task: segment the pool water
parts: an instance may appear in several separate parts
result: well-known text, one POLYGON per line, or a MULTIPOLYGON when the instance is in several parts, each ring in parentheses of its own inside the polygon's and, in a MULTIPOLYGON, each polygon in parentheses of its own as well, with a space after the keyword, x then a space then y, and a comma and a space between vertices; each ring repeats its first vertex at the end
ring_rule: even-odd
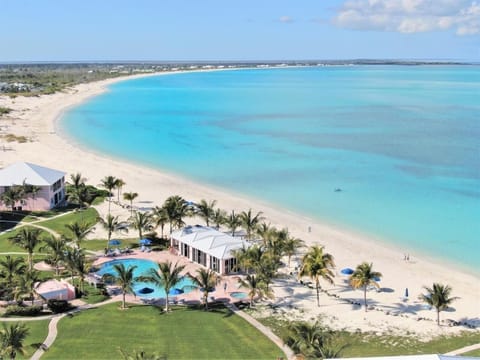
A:
POLYGON ((234 298, 240 299, 244 299, 244 298, 248 297, 248 294, 244 292, 234 292, 230 293, 230 296, 234 298))
MULTIPOLYGON (((108 274, 117 275, 113 265, 122 264, 127 268, 131 266, 138 266, 133 272, 135 278, 143 275, 147 275, 151 268, 156 269, 157 265, 155 262, 143 259, 118 259, 102 264, 100 270, 95 273, 101 276, 108 274)), ((147 299, 156 298, 165 298, 166 294, 165 289, 148 282, 134 282, 133 289, 136 296, 147 299), (153 292, 145 293, 140 292, 140 290, 147 287, 153 289, 153 292)), ((192 280, 185 275, 175 287, 182 290, 187 293, 193 290, 194 286, 192 280)))

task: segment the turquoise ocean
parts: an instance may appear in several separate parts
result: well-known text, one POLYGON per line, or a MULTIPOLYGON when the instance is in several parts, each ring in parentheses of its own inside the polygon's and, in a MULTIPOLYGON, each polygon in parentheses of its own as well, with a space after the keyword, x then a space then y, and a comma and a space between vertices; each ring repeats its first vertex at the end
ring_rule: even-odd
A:
POLYGON ((66 113, 60 123, 61 130, 80 144, 96 151, 181 175, 190 179, 262 200, 327 223, 375 237, 410 252, 427 254, 478 274, 480 251, 480 66, 443 66, 358 66, 295 68, 182 73, 129 80, 112 85, 109 92, 96 97, 66 113))

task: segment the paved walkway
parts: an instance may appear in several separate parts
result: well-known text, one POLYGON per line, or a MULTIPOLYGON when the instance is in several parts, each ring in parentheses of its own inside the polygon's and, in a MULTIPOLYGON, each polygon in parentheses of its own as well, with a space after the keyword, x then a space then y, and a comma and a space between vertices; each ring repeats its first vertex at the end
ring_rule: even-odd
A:
POLYGON ((295 359, 295 354, 289 347, 285 345, 281 339, 272 332, 269 328, 265 326, 249 315, 237 308, 234 304, 226 303, 226 307, 244 319, 249 323, 256 328, 266 336, 280 348, 284 353, 288 359, 295 359))
POLYGON ((464 347, 450 352, 443 354, 449 356, 453 356, 463 354, 472 351, 480 349, 480 343, 476 344, 464 347))

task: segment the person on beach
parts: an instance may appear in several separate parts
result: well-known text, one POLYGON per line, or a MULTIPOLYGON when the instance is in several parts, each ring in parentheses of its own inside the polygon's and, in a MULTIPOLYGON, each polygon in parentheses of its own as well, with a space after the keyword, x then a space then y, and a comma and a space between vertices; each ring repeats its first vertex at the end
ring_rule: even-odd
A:
POLYGON ((227 288, 227 284, 225 281, 223 288, 224 286, 224 292, 226 293, 227 288))

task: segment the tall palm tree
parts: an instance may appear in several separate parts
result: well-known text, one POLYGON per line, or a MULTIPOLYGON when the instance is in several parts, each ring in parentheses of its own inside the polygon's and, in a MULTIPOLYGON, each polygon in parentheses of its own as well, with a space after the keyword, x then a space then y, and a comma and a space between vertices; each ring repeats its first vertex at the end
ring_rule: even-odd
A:
POLYGON ((115 187, 117 190, 117 202, 120 203, 120 193, 123 187, 124 186, 126 185, 125 181, 122 179, 118 178, 115 183, 115 187))
POLYGON ((247 210, 249 211, 244 211, 239 215, 241 225, 246 231, 247 236, 247 240, 252 240, 252 237, 260 222, 264 220, 263 213, 258 211, 256 215, 252 215, 252 209, 247 210))
POLYGON ((57 277, 59 274, 59 267, 64 259, 65 252, 66 248, 66 244, 64 239, 50 236, 44 239, 44 246, 40 247, 39 251, 46 251, 48 255, 46 260, 55 267, 55 273, 57 277))
POLYGON ((241 221, 239 215, 234 212, 234 210, 232 210, 231 214, 226 217, 225 223, 230 231, 232 236, 235 236, 235 232, 237 228, 241 225, 241 221))
POLYGON ((215 211, 214 208, 217 202, 218 201, 214 200, 209 202, 203 199, 197 204, 197 207, 196 214, 202 218, 205 222, 207 227, 209 226, 209 222, 213 217, 215 211))
POLYGON ((198 276, 194 276, 189 273, 187 274, 192 281, 194 285, 195 285, 202 289, 203 293, 203 298, 205 306, 205 310, 208 310, 208 295, 216 285, 218 278, 217 274, 213 270, 201 268, 196 271, 197 275, 198 276))
POLYGON ((42 230, 33 228, 29 228, 23 227, 17 234, 9 239, 12 243, 19 246, 27 251, 28 255, 27 257, 28 261, 29 270, 33 269, 33 255, 35 247, 41 242, 40 237, 42 230))
POLYGON ((130 216, 133 216, 133 201, 138 197, 138 193, 134 192, 127 192, 123 194, 124 201, 125 200, 130 202, 130 216))
POLYGON ((126 268, 124 264, 120 263, 121 264, 115 264, 113 267, 116 273, 117 274, 110 274, 103 276, 107 279, 112 279, 115 283, 117 285, 121 288, 123 298, 122 301, 122 309, 126 309, 125 302, 125 297, 127 293, 134 294, 133 285, 134 281, 136 280, 134 276, 134 271, 138 266, 129 266, 126 268))
POLYGON ((35 202, 37 194, 40 192, 41 188, 40 186, 28 184, 24 184, 25 192, 26 194, 32 198, 33 206, 33 210, 35 207, 35 202))
POLYGON ((271 223, 266 223, 265 221, 263 222, 257 226, 256 232, 259 237, 265 242, 265 239, 268 237, 272 230, 274 230, 276 229, 269 224, 271 223))
POLYGON ((350 283, 352 287, 356 289, 363 288, 364 292, 364 296, 365 312, 367 311, 367 301, 366 294, 368 286, 374 286, 379 287, 379 284, 376 282, 381 278, 382 274, 379 272, 373 271, 372 267, 374 267, 372 263, 363 262, 363 263, 357 266, 355 271, 350 277, 350 283))
POLYGON ((160 226, 161 228, 161 237, 163 240, 164 236, 164 228, 166 224, 167 224, 169 220, 166 211, 163 207, 156 206, 153 211, 153 220, 155 224, 156 227, 160 226))
POLYGON ((140 281, 151 282, 158 286, 163 287, 166 293, 166 297, 165 312, 168 312, 169 296, 169 291, 173 288, 181 281, 181 276, 180 274, 186 266, 182 265, 178 265, 178 263, 173 264, 168 261, 160 263, 157 264, 158 268, 156 269, 152 269, 146 274, 138 278, 140 281))
POLYGON ((143 231, 148 231, 152 229, 152 224, 153 222, 152 215, 148 213, 140 212, 135 212, 132 218, 130 218, 131 224, 134 229, 138 230, 139 235, 139 239, 143 239, 143 231))
POLYGON ((7 325, 4 322, 3 327, 0 331, 0 352, 1 358, 5 357, 11 359, 15 359, 18 352, 19 354, 25 354, 25 350, 23 344, 26 338, 29 333, 29 329, 23 324, 18 323, 7 325))
POLYGON ((174 228, 179 228, 186 224, 182 220, 186 217, 191 215, 191 209, 186 200, 181 197, 177 195, 173 195, 166 199, 163 205, 170 225, 170 235, 174 228))
POLYGON ((324 246, 312 246, 308 252, 303 256, 301 268, 299 274, 300 277, 304 276, 308 276, 315 282, 317 299, 317 306, 320 306, 319 299, 320 283, 320 279, 325 280, 333 285, 333 280, 334 274, 332 270, 335 266, 332 254, 324 253, 324 246))
POLYGON ((71 187, 67 189, 69 202, 77 203, 81 208, 83 205, 82 199, 86 198, 87 193, 85 183, 86 179, 82 177, 81 173, 70 174, 70 183, 71 187))
POLYGON ((116 187, 116 183, 118 179, 113 176, 106 176, 101 180, 101 184, 100 185, 108 191, 108 202, 109 200, 108 215, 109 213, 110 215, 112 190, 116 187))
POLYGON ((109 244, 113 233, 119 230, 120 224, 119 219, 118 221, 118 216, 114 216, 110 214, 108 214, 105 219, 100 219, 100 221, 102 225, 107 232, 107 249, 109 248, 109 244))
POLYGON ((226 220, 227 216, 227 214, 225 210, 218 208, 216 209, 215 209, 212 215, 211 221, 214 223, 217 230, 221 227, 220 226, 224 224, 226 220))
POLYGON ((14 279, 18 274, 22 274, 25 270, 26 266, 22 257, 11 257, 10 255, 6 255, 5 258, 0 258, 0 271, 1 277, 5 279, 6 286, 8 289, 12 289, 14 284, 14 279))
POLYGON ((18 282, 16 287, 14 291, 14 297, 16 301, 21 301, 25 295, 30 299, 33 307, 34 302, 35 290, 35 284, 40 281, 40 273, 35 270, 28 270, 18 276, 18 282))
POLYGON ((427 292, 427 294, 421 294, 420 299, 429 305, 436 308, 437 314, 437 324, 440 325, 440 312, 448 308, 449 305, 454 301, 458 299, 458 297, 450 297, 452 290, 450 286, 437 283, 433 283, 432 289, 425 286, 424 288, 427 292))
POLYGON ((84 288, 85 278, 88 274, 90 270, 90 264, 88 263, 83 249, 78 249, 74 248, 67 252, 65 258, 66 262, 72 273, 77 275, 79 279, 79 283, 81 292, 84 293, 84 288))
POLYGON ((257 297, 261 298, 264 297, 273 298, 273 292, 267 288, 265 284, 261 281, 253 274, 248 274, 244 280, 240 278, 238 281, 241 287, 248 289, 248 294, 250 301, 250 305, 249 303, 250 309, 254 304, 254 298, 257 297))
POLYGON ((85 186, 86 180, 81 174, 82 173, 75 173, 77 174, 72 174, 70 175, 71 185, 74 189, 78 189, 84 186, 85 186))
POLYGON ((92 227, 88 224, 84 222, 73 222, 75 223, 66 224, 65 226, 72 234, 72 240, 74 241, 75 245, 75 246, 79 248, 82 240, 83 240, 93 231, 92 227))
POLYGON ((290 267, 291 257, 297 254, 297 251, 301 248, 305 246, 304 241, 298 238, 293 237, 289 236, 283 245, 283 250, 285 255, 288 256, 288 267, 290 267))

